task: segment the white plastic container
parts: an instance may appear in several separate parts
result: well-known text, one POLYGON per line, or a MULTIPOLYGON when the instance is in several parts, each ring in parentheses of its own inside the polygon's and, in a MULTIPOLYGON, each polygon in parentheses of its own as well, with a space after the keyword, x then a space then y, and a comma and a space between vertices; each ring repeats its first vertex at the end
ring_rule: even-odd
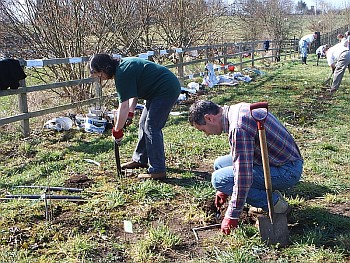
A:
POLYGON ((94 118, 87 116, 85 119, 85 130, 86 132, 97 133, 103 133, 105 130, 107 124, 107 120, 103 118, 101 119, 94 118))

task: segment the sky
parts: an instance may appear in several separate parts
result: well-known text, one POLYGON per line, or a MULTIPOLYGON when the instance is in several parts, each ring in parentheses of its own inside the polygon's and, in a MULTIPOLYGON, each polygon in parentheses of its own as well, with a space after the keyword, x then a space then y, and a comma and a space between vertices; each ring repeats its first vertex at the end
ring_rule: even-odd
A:
MULTIPOLYGON (((350 0, 301 0, 306 3, 308 8, 309 8, 312 6, 316 6, 316 2, 319 4, 321 1, 330 5, 333 7, 337 8, 341 8, 345 6, 350 6, 350 0)), ((231 3, 235 1, 233 0, 226 0, 227 3, 231 3)), ((297 4, 299 0, 294 0, 292 1, 296 3, 294 4, 297 4)))
MULTIPOLYGON (((348 0, 301 0, 306 3, 308 8, 312 7, 310 6, 315 6, 321 2, 321 1, 328 4, 332 6, 332 7, 339 8, 350 5, 350 1, 348 0)), ((299 1, 297 0, 292 0, 296 3, 299 1)))

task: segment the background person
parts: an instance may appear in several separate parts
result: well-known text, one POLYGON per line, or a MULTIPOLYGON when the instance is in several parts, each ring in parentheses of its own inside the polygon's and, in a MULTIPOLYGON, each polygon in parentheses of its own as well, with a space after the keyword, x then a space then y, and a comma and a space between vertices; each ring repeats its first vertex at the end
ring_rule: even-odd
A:
POLYGON ((107 54, 95 54, 90 61, 90 68, 92 76, 101 78, 101 80, 114 79, 119 101, 117 120, 112 131, 113 136, 118 143, 121 142, 123 135, 122 129, 128 119, 127 125, 131 122, 137 102, 138 98, 146 100, 145 106, 140 117, 139 128, 138 141, 132 157, 132 161, 122 165, 122 169, 148 168, 148 174, 139 174, 137 178, 161 179, 166 177, 165 157, 163 135, 162 130, 166 122, 171 109, 178 99, 181 89, 180 84, 177 78, 170 70, 165 67, 144 59, 136 58, 124 58, 119 61, 114 59, 107 54))
MULTIPOLYGON (((246 202, 250 205, 268 211, 268 206, 264 180, 264 176, 258 130, 256 121, 252 117, 250 111, 250 104, 246 103, 240 103, 230 106, 221 107, 210 101, 201 100, 196 102, 190 107, 189 114, 189 121, 192 126, 208 135, 219 135, 224 132, 228 134, 229 142, 231 150, 231 154, 219 157, 215 160, 214 167, 214 171, 211 179, 213 187, 217 190, 216 194, 215 203, 218 209, 225 203, 226 199, 231 196, 230 202, 224 218, 221 224, 221 231, 226 234, 229 234, 231 230, 237 227, 239 217, 246 202)), ((290 211, 290 207, 279 192, 274 190, 282 190, 294 186, 300 179, 302 172, 303 161, 298 148, 293 138, 283 125, 278 121, 274 115, 269 112, 265 122, 266 135, 273 191, 274 213, 286 213, 290 211)), ((257 109, 258 118, 266 115, 265 109, 257 109)))
POLYGON ((312 42, 316 39, 317 39, 317 32, 312 33, 314 34, 309 34, 302 37, 299 42, 299 47, 301 55, 302 60, 302 64, 307 64, 308 49, 310 48, 312 42))
POLYGON ((316 53, 317 57, 317 65, 318 67, 319 59, 325 57, 326 57, 326 52, 329 48, 329 45, 327 44, 323 45, 322 45, 318 47, 315 53, 316 53))
POLYGON ((350 32, 348 30, 347 32, 345 32, 343 40, 342 38, 342 43, 343 43, 345 47, 349 49, 350 36, 350 32))
POLYGON ((344 35, 342 34, 338 34, 337 37, 338 41, 340 42, 344 41, 344 35))
POLYGON ((322 45, 317 48, 316 52, 315 52, 318 58, 326 57, 326 52, 329 48, 329 45, 327 44, 323 45, 322 45))
POLYGON ((328 64, 331 68, 333 73, 333 79, 332 84, 329 90, 331 94, 338 90, 345 72, 346 68, 349 68, 350 64, 350 53, 348 47, 342 42, 340 42, 327 50, 326 55, 328 64))

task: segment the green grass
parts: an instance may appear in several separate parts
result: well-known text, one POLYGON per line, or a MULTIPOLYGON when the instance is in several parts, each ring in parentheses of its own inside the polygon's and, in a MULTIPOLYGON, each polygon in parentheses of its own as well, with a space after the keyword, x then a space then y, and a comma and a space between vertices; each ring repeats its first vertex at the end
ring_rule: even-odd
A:
MULTIPOLYGON (((0 156, 0 195, 13 194, 43 194, 43 189, 25 189, 13 187, 19 185, 64 186, 68 179, 78 175, 85 175, 94 182, 80 194, 87 202, 75 203, 63 201, 54 201, 48 205, 52 220, 45 221, 45 203, 41 200, 24 200, 0 201, 0 262, 321 262, 348 262, 350 258, 350 217, 349 213, 350 193, 350 141, 349 130, 350 116, 348 109, 350 78, 346 72, 339 90, 332 98, 327 93, 322 84, 331 72, 324 59, 316 66, 316 57, 310 56, 307 66, 301 64, 299 59, 283 59, 277 64, 257 64, 258 68, 267 74, 254 77, 254 81, 233 87, 220 86, 210 89, 198 98, 212 100, 220 104, 231 104, 242 102, 268 101, 270 110, 282 121, 298 142, 305 162, 302 180, 296 187, 283 193, 293 208, 289 221, 290 225, 291 245, 285 248, 271 247, 261 242, 257 228, 248 220, 241 220, 239 228, 231 235, 225 237, 215 230, 200 232, 200 242, 196 242, 191 228, 214 223, 216 214, 212 207, 215 190, 211 187, 210 176, 215 157, 230 152, 226 135, 208 137, 191 127, 187 121, 188 104, 177 105, 174 110, 186 113, 179 116, 170 116, 164 131, 168 179, 164 181, 139 181, 134 177, 116 178, 113 144, 109 132, 101 135, 89 134, 75 129, 65 132, 35 130, 29 138, 23 139, 16 133, 3 130, 0 134, 1 147, 0 156), (124 233, 123 226, 124 219, 133 222, 133 234, 124 233), (84 160, 92 159, 101 163, 100 167, 84 160)), ((126 132, 120 151, 122 162, 130 160, 137 137, 137 128, 134 123, 126 132)))

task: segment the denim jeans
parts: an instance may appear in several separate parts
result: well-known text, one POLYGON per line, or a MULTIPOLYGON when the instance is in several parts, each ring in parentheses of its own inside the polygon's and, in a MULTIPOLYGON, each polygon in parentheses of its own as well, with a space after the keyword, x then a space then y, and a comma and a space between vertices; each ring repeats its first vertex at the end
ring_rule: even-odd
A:
MULTIPOLYGON (((278 167, 270 165, 270 171, 273 190, 284 190, 293 186, 299 182, 302 173, 303 161, 301 160, 297 160, 278 167)), ((215 189, 231 196, 234 183, 234 176, 233 172, 232 159, 231 155, 226 155, 217 158, 214 163, 214 171, 212 175, 212 184, 215 189)), ((246 202, 250 205, 267 210, 268 205, 267 200, 264 177, 263 166, 254 164, 253 169, 253 182, 247 196, 246 202)), ((278 194, 273 193, 273 199, 274 205, 278 200, 278 194)))
POLYGON ((137 162, 149 165, 148 172, 151 173, 160 173, 166 171, 165 158, 164 145, 162 129, 165 125, 169 114, 178 97, 170 98, 155 98, 147 101, 141 115, 139 125, 138 143, 134 151, 132 159, 137 162))
POLYGON ((299 47, 301 55, 301 57, 307 57, 308 53, 308 43, 305 41, 300 41, 299 43, 299 47))

